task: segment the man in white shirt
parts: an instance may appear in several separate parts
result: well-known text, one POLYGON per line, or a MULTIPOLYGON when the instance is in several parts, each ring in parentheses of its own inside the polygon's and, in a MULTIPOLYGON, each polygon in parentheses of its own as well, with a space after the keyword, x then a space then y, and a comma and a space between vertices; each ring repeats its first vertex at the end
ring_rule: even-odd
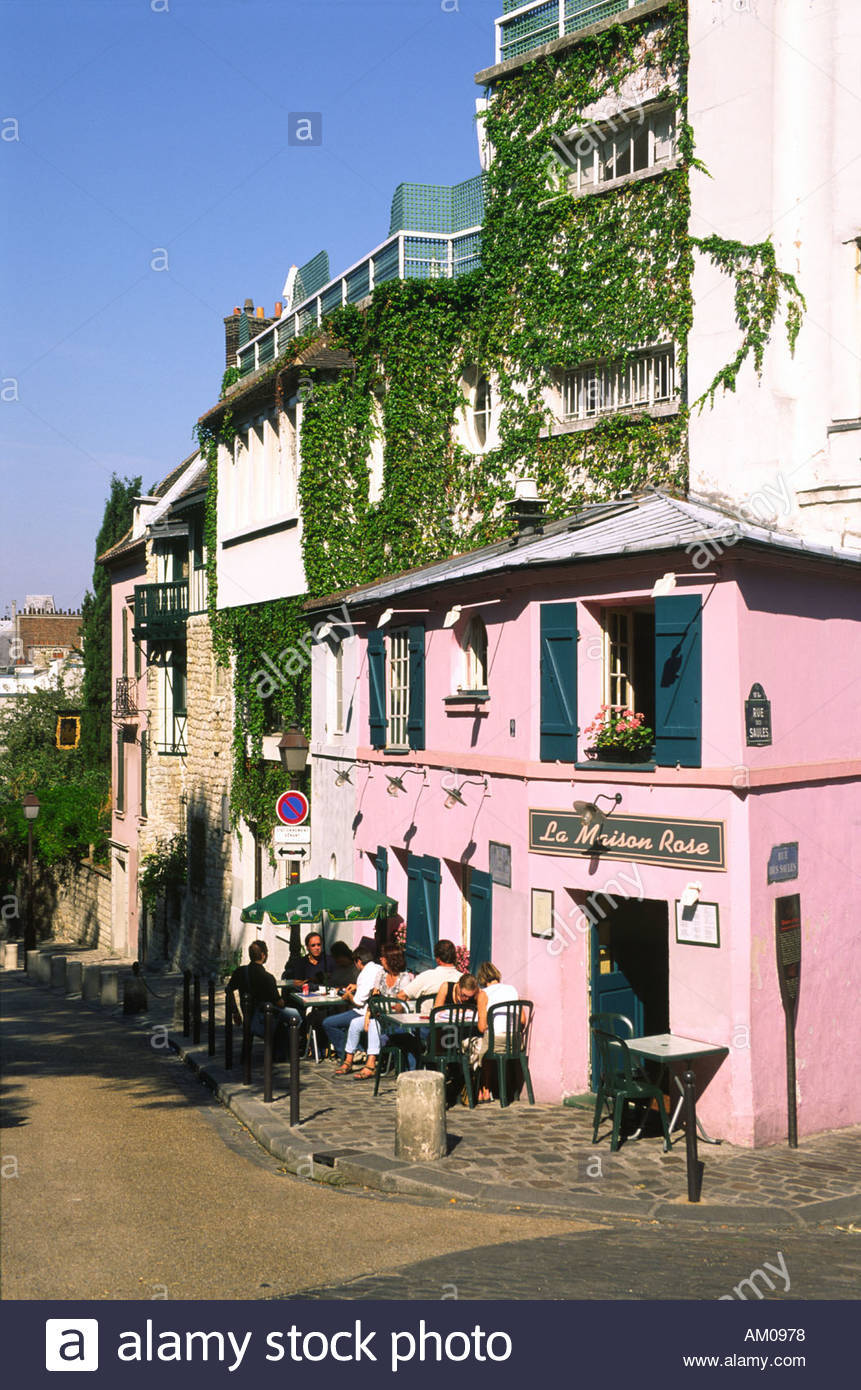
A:
MULTIPOLYGON (((436 995, 441 984, 458 981, 462 973, 456 963, 456 948, 451 941, 443 939, 436 942, 434 950, 436 966, 417 975, 400 994, 401 999, 416 999, 425 994, 436 995)), ((422 1008, 423 1017, 429 1016, 432 1001, 426 1001, 422 1008)))
MULTIPOLYGON (((352 1030, 351 1040, 355 1046, 369 997, 378 986, 383 974, 382 966, 374 962, 372 953, 369 948, 359 947, 354 954, 355 963, 362 967, 356 983, 348 986, 342 991, 345 1004, 350 1005, 345 1011, 326 1018, 323 1023, 324 1031, 339 1057, 343 1058, 348 1050, 352 1054, 354 1047, 348 1047, 347 1036, 351 1025, 358 1021, 360 1027, 352 1030)), ((349 1064, 345 1070, 350 1070, 349 1064)))

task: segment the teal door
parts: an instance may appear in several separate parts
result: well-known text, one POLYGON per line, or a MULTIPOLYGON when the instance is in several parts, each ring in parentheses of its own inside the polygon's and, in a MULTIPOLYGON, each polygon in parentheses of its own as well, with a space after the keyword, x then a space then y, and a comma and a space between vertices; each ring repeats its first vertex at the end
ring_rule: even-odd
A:
POLYGON ((469 970, 474 973, 480 963, 492 960, 492 881, 489 873, 472 869, 470 876, 469 892, 470 910, 470 945, 469 970))
MULTIPOLYGON (((667 903, 649 900, 618 903, 615 910, 602 921, 593 924, 591 931, 591 1013, 618 1013, 629 1019, 633 1027, 633 1037, 666 1031, 669 1026, 669 1000, 668 922, 667 903)), ((592 1068, 593 1090, 597 1082, 597 1056, 592 1042, 592 1068)), ((618 1028, 619 1036, 625 1036, 627 1029, 618 1028)))
POLYGON ((434 966, 434 947, 438 938, 439 918, 439 901, 441 876, 439 859, 428 856, 417 856, 409 855, 406 874, 408 879, 406 959, 408 968, 416 973, 434 966))

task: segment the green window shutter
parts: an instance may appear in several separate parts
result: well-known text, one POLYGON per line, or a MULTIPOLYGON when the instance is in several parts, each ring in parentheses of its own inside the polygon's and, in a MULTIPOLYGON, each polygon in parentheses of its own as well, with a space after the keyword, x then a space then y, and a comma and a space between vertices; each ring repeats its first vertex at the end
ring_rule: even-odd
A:
POLYGON ((387 723, 386 716, 385 672, 385 653, 383 633, 376 629, 369 631, 367 643, 369 678, 369 726, 371 746, 375 748, 385 748, 387 723))
POLYGON ((702 601, 697 595, 671 595, 655 598, 655 735, 655 761, 659 766, 701 767, 702 719, 702 601))
POLYGON ((469 890, 470 912, 470 947, 469 970, 474 973, 480 963, 492 960, 492 880, 489 873, 472 869, 469 890))
POLYGON ((409 708, 407 730, 410 749, 424 750, 425 746, 425 628, 420 625, 410 625, 408 633, 409 670, 409 708))
POLYGON ((540 760, 574 762, 577 756, 577 616, 575 603, 541 604, 540 629, 540 760))
POLYGON ((387 848, 378 845, 375 858, 376 878, 376 889, 378 893, 387 894, 388 862, 387 848))
POLYGON ((417 856, 409 855, 407 865, 408 890, 407 905, 407 931, 406 952, 408 968, 418 971, 432 967, 434 962, 434 947, 438 937, 440 884, 441 880, 440 861, 430 856, 417 856))
POLYGON ((116 776, 116 812, 125 812, 125 770, 124 739, 123 730, 118 730, 116 736, 117 771, 116 776))

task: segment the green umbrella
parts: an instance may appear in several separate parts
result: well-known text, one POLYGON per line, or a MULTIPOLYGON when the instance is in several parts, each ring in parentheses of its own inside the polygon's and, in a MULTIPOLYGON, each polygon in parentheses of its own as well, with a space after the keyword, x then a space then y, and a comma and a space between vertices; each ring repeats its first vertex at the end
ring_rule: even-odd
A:
POLYGON ((307 924, 321 922, 325 913, 330 920, 345 921, 370 918, 380 913, 391 915, 397 908, 396 900, 363 885, 348 881, 317 877, 276 891, 245 908, 241 914, 241 921, 260 925, 266 915, 274 925, 307 924))

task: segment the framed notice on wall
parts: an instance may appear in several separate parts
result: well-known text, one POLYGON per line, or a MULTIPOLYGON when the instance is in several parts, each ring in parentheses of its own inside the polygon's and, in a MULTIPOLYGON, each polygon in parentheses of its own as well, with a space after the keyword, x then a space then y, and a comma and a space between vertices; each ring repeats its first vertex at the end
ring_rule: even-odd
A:
POLYGON ((676 914, 676 942, 682 944, 694 944, 702 946, 720 947, 718 904, 699 902, 691 906, 684 906, 678 899, 675 904, 676 914))
POLYGON ((531 892, 531 936, 549 940, 554 937, 553 916, 553 891, 533 888, 531 892))

